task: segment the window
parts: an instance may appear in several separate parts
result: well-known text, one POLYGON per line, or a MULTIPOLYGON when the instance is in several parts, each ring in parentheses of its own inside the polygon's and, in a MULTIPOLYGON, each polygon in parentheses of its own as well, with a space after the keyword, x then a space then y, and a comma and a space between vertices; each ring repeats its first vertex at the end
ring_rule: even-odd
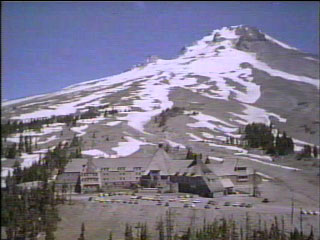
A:
POLYGON ((246 169, 248 168, 244 167, 235 167, 235 171, 247 170, 246 169))
POLYGON ((118 167, 117 170, 125 170, 125 167, 118 167))
POLYGON ((102 168, 103 171, 109 171, 109 168, 102 168))
POLYGON ((143 168, 141 167, 135 167, 132 169, 137 170, 141 170, 143 168))
POLYGON ((238 181, 243 182, 248 181, 248 176, 238 176, 237 179, 238 181))

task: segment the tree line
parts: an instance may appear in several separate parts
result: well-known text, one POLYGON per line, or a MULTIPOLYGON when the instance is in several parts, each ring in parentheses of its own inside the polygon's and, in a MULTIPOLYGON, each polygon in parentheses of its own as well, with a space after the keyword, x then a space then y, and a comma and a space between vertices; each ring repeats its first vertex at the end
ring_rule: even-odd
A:
POLYGON ((30 237, 30 239, 36 239, 37 234, 44 231, 46 235, 46 240, 54 240, 54 235, 53 233, 56 229, 56 225, 59 220, 58 213, 56 208, 57 204, 64 203, 65 197, 60 195, 56 192, 54 182, 49 182, 54 170, 58 170, 58 173, 62 173, 69 160, 76 154, 74 151, 75 147, 71 147, 67 141, 64 145, 60 142, 53 150, 49 149, 43 158, 38 161, 33 163, 30 168, 21 168, 20 164, 17 160, 13 167, 13 171, 12 175, 9 173, 5 180, 6 182, 6 187, 1 189, 1 213, 2 226, 5 226, 8 239, 19 239, 19 237, 30 237), (32 189, 25 189, 17 184, 31 182, 38 181, 43 183, 32 189))
POLYGON ((253 123, 246 125, 244 132, 245 135, 244 138, 247 142, 247 146, 251 148, 261 148, 266 151, 267 154, 274 155, 285 155, 290 154, 294 152, 294 144, 292 138, 287 136, 285 131, 280 135, 279 130, 275 138, 272 132, 273 127, 271 123, 270 126, 268 126, 262 123, 253 123))
MULTIPOLYGON (((246 142, 246 146, 253 148, 261 148, 266 151, 266 154, 275 155, 286 155, 294 153, 294 143, 292 138, 288 136, 284 130, 283 132, 277 131, 276 138, 272 131, 274 126, 271 124, 268 126, 262 123, 253 123, 246 125, 244 132, 244 139, 246 142)), ((297 154, 297 158, 300 159, 304 157, 313 157, 317 158, 319 151, 316 145, 313 146, 306 144, 303 147, 302 151, 297 154)), ((234 142, 234 139, 230 139, 230 142, 234 142)))
MULTIPOLYGON (((248 214, 246 213, 245 222, 240 224, 233 219, 224 217, 220 219, 215 219, 214 221, 208 222, 204 218, 202 226, 197 227, 191 222, 187 230, 182 233, 178 234, 175 228, 174 220, 172 216, 171 208, 166 213, 165 219, 160 218, 156 225, 156 238, 152 237, 150 233, 150 229, 147 223, 142 223, 138 222, 135 227, 127 223, 124 232, 123 240, 314 240, 315 238, 312 225, 307 234, 302 229, 294 228, 289 232, 285 228, 285 222, 283 216, 280 223, 276 216, 274 217, 273 222, 267 224, 265 221, 262 225, 260 217, 257 223, 253 224, 248 214)), ((82 222, 80 236, 77 240, 85 240, 85 224, 82 222)), ((112 231, 106 234, 106 239, 112 240, 113 236, 112 231)))

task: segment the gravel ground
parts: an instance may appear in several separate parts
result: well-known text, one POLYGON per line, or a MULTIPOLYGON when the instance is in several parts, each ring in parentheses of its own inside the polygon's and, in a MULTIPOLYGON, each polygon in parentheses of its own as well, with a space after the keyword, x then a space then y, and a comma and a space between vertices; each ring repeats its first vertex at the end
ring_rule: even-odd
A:
MULTIPOLYGON (((180 233, 185 230, 190 225, 200 226, 206 218, 207 223, 215 219, 219 219, 224 216, 228 218, 233 217, 239 224, 244 224, 246 214, 249 214, 250 223, 256 225, 260 217, 263 224, 265 222, 270 223, 276 215, 280 223, 282 215, 284 218, 286 231, 292 228, 291 222, 291 209, 290 205, 284 206, 276 201, 266 203, 262 203, 260 198, 255 198, 242 195, 236 195, 228 196, 212 199, 195 196, 189 200, 189 204, 196 199, 201 203, 195 203, 195 207, 183 208, 184 202, 180 202, 181 198, 178 198, 176 194, 160 195, 163 198, 162 205, 158 206, 156 201, 137 199, 138 204, 129 204, 131 196, 120 196, 104 197, 107 199, 113 199, 122 200, 119 202, 110 202, 88 201, 89 197, 93 196, 94 200, 98 195, 78 195, 73 196, 73 205, 60 205, 59 210, 62 221, 59 222, 58 229, 55 233, 56 239, 75 239, 79 236, 81 224, 84 221, 86 229, 86 238, 91 239, 105 239, 111 230, 113 232, 115 239, 122 239, 124 236, 125 224, 129 223, 135 227, 138 222, 147 223, 151 238, 156 240, 156 225, 160 218, 165 219, 165 214, 168 209, 171 208, 175 228, 175 232, 180 233), (226 201, 233 203, 239 202, 252 203, 252 208, 228 206, 223 206, 226 201), (204 208, 208 200, 215 200, 217 204, 209 209, 204 208), (169 206, 164 206, 164 202, 169 202, 169 206), (168 201, 176 198, 175 202, 168 201), (215 209, 216 206, 220 209, 215 209)), ((309 215, 302 215, 303 221, 303 229, 308 233, 312 224, 315 229, 315 234, 319 236, 319 216, 309 215)), ((297 206, 294 210, 294 222, 293 226, 299 227, 300 210, 297 206)), ((155 197, 153 195, 141 194, 143 196, 155 197)))

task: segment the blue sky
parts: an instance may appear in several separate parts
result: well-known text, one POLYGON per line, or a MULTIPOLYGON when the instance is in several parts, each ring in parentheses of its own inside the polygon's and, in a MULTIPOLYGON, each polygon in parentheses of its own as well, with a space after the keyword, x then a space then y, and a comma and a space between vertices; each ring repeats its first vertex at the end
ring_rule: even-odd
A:
POLYGON ((319 2, 216 2, 209 2, 2 2, 2 99, 12 99, 55 91, 73 84, 121 73, 136 64, 144 62, 149 55, 156 55, 165 59, 175 58, 183 46, 188 45, 201 38, 213 30, 226 26, 246 24, 256 27, 273 37, 305 52, 318 54, 319 48, 319 2))

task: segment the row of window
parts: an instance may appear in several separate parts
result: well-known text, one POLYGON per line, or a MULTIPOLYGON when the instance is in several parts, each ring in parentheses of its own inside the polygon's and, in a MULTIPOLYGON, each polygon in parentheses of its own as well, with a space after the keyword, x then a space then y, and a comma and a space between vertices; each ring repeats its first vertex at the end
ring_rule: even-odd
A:
POLYGON ((82 173, 82 176, 96 176, 99 174, 95 173, 82 173))
MULTIPOLYGON (((126 170, 126 167, 118 167, 117 169, 118 171, 122 170, 126 170)), ((142 170, 142 167, 134 167, 133 170, 142 170)), ((102 171, 108 171, 111 169, 109 168, 101 168, 102 171)))
MULTIPOLYGON (((124 172, 119 172, 119 175, 126 175, 126 173, 124 172)), ((136 172, 136 175, 142 175, 142 172, 136 172)), ((108 176, 110 174, 108 173, 103 173, 104 176, 108 176)), ((129 174, 130 174, 130 173, 129 172, 129 174)))
MULTIPOLYGON (((126 180, 127 179, 125 178, 126 177, 120 177, 119 180, 126 180)), ((107 181, 111 180, 113 179, 105 178, 102 180, 107 181)), ((136 180, 139 180, 140 178, 141 177, 136 177, 136 180)), ((131 180, 133 179, 128 179, 127 180, 131 180)))
POLYGON ((83 182, 98 182, 98 178, 84 178, 80 180, 83 182))

